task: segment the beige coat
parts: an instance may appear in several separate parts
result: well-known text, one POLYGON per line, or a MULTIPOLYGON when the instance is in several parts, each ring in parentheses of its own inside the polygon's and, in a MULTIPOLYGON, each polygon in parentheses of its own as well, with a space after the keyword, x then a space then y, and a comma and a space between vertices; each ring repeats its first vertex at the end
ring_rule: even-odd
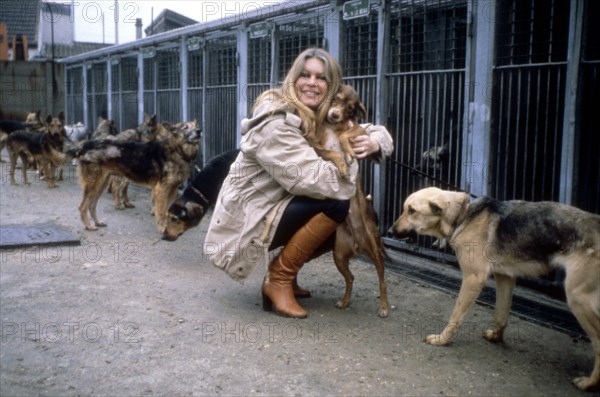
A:
MULTIPOLYGON (((211 220, 204 244, 204 253, 215 265, 223 270, 233 279, 243 282, 259 264, 268 262, 268 249, 285 208, 292 198, 297 195, 317 198, 350 199, 355 193, 355 184, 358 168, 355 167, 351 180, 340 179, 334 164, 319 157, 305 139, 300 128, 301 122, 299 117, 282 109, 274 112, 266 102, 255 111, 253 117, 242 122, 242 139, 239 154, 222 186, 211 220)), ((393 149, 392 139, 386 129, 379 126, 363 125, 379 141, 382 155, 388 156, 393 149)))

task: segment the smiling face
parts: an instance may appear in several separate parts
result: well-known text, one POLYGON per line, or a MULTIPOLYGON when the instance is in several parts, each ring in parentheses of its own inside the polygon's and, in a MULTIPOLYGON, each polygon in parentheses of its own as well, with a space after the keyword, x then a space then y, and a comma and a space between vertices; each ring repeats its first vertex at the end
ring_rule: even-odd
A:
POLYGON ((326 96, 328 88, 328 83, 325 74, 325 64, 319 59, 314 57, 306 59, 303 70, 295 83, 296 94, 300 102, 311 109, 316 110, 318 107, 324 100, 326 96))

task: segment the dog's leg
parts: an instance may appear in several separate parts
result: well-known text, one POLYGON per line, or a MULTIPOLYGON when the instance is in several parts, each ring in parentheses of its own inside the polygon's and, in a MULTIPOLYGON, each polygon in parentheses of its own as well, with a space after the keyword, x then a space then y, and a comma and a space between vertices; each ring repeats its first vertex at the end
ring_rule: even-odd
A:
POLYGON ((10 166, 9 170, 10 180, 11 185, 16 185, 15 174, 16 165, 19 155, 13 151, 12 151, 10 147, 9 148, 9 156, 10 166))
MULTIPOLYGON (((108 225, 104 222, 99 220, 97 216, 97 204, 103 192, 106 188, 109 181, 109 173, 105 173, 100 175, 100 179, 98 181, 98 185, 92 187, 91 195, 89 205, 89 212, 91 216, 94 221, 96 227, 104 227, 108 225)), ((96 229, 94 226, 94 230, 96 229)))
POLYGON ((333 162, 342 177, 347 179, 349 177, 349 173, 348 166, 345 161, 343 153, 336 151, 318 148, 315 148, 315 150, 319 156, 326 160, 333 162))
POLYGON ((171 204, 176 200, 178 189, 180 184, 167 181, 164 185, 161 183, 157 184, 153 190, 156 191, 155 200, 155 213, 156 221, 158 225, 160 233, 164 234, 168 224, 167 211, 171 204))
POLYGON ((565 289, 569 306, 582 327, 589 337, 591 341, 595 356, 595 362, 594 367, 590 375, 576 378, 572 381, 577 387, 583 390, 593 390, 600 389, 600 277, 600 259, 596 250, 595 257, 591 257, 579 258, 570 262, 567 269, 567 275, 565 279, 565 289), (571 271, 575 267, 579 267, 578 271, 571 271))
POLYGON ((55 182, 55 177, 56 169, 54 165, 50 162, 48 161, 44 161, 41 165, 40 170, 44 170, 44 174, 46 175, 46 180, 48 188, 54 188, 58 187, 55 182))
MULTIPOLYGON (((6 145, 6 139, 8 138, 8 134, 3 132, 0 132, 0 155, 2 151, 6 145)), ((4 160, 0 157, 0 162, 4 162, 4 160)))
POLYGON ((112 195, 114 208, 118 210, 124 209, 121 199, 120 194, 120 187, 122 179, 121 177, 115 176, 114 175, 109 177, 108 187, 108 191, 110 191, 112 195))
MULTIPOLYGON (((28 185, 30 184, 28 180, 27 174, 27 170, 29 165, 28 158, 29 156, 25 153, 21 152, 19 155, 20 159, 21 157, 22 169, 22 180, 24 185, 28 185)), ((14 180, 14 176, 13 174, 13 178, 14 180)))
POLYGON ((368 238, 369 247, 368 254, 371 258, 376 268, 378 276, 380 292, 380 305, 378 315, 383 318, 388 317, 389 311, 389 306, 387 296, 387 287, 384 274, 385 272, 384 258, 380 249, 380 245, 377 239, 380 238, 378 230, 377 232, 377 236, 373 236, 370 232, 368 238))
MULTIPOLYGON (((162 182, 158 182, 155 186, 153 190, 154 204, 154 215, 156 219, 156 222, 161 233, 166 229, 166 213, 168 208, 167 199, 173 195, 169 186, 165 186, 162 182)), ((177 186, 175 186, 173 190, 176 192, 177 186)))
MULTIPOLYGON (((467 313, 479 295, 485 284, 488 277, 487 268, 487 264, 474 261, 472 256, 469 265, 465 267, 461 263, 461 269, 463 272, 463 278, 458 297, 448 323, 441 334, 433 334, 425 337, 424 342, 433 345, 444 345, 448 344, 457 332, 467 313)), ((480 251, 478 258, 482 258, 480 251)), ((461 258, 461 262, 464 260, 470 260, 461 258)))
POLYGON ((81 185, 83 190, 83 196, 82 201, 79 207, 81 219, 84 225, 86 230, 94 231, 100 226, 106 226, 106 224, 98 220, 96 214, 96 205, 100 196, 106 187, 109 181, 110 174, 102 172, 101 168, 95 164, 86 163, 80 162, 78 166, 78 172, 81 185), (96 225, 93 225, 90 221, 88 215, 91 215, 96 225))
POLYGON ((92 198, 91 193, 93 189, 91 185, 85 185, 83 188, 83 197, 79 207, 80 217, 85 228, 87 230, 93 231, 97 229, 90 221, 88 216, 90 204, 92 198))
POLYGON ((125 208, 135 208, 135 205, 130 202, 128 195, 128 191, 129 181, 125 178, 123 178, 120 184, 119 188, 120 194, 119 194, 121 201, 121 202, 125 208))
POLYGON ((345 159, 347 165, 351 165, 356 155, 350 144, 350 138, 349 134, 342 134, 339 139, 341 148, 344 153, 345 159))
POLYGON ((344 278, 345 282, 345 291, 343 296, 336 304, 337 308, 344 309, 349 306, 353 287, 354 276, 353 275, 349 268, 349 261, 353 254, 351 250, 351 245, 346 242, 351 240, 353 236, 348 236, 344 228, 338 228, 336 232, 336 239, 333 254, 335 265, 344 278))
POLYGON ((504 274, 494 273, 494 277, 496 282, 496 299, 494 319, 495 323, 493 328, 484 331, 483 338, 491 342, 498 343, 503 342, 503 332, 507 325, 510 309, 512 302, 512 294, 514 286, 516 282, 516 278, 505 275, 504 274))

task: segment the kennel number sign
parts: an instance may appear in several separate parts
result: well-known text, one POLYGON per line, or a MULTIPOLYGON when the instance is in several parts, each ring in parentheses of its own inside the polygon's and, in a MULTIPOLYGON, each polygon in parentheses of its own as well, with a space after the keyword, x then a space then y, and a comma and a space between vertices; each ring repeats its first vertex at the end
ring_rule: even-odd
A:
POLYGON ((143 47, 141 53, 142 51, 142 58, 145 59, 154 58, 156 54, 156 48, 154 47, 143 47))
POLYGON ((368 16, 370 11, 370 7, 369 4, 370 0, 353 0, 343 4, 343 19, 348 20, 368 16))
POLYGON ((263 23, 259 23, 251 25, 250 26, 249 31, 250 29, 250 38, 254 39, 255 38, 259 38, 268 36, 269 32, 269 26, 267 22, 261 22, 263 23))

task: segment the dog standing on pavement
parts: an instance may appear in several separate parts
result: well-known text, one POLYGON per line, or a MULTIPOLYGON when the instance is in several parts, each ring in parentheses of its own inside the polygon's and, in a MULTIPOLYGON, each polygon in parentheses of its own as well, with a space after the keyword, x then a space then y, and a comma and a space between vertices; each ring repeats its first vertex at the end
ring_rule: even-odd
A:
POLYGON ((24 185, 28 185, 27 171, 29 164, 36 163, 39 167, 40 172, 45 178, 49 188, 58 187, 55 183, 55 173, 57 168, 61 167, 64 163, 66 158, 63 152, 64 142, 66 135, 64 128, 64 114, 61 112, 58 117, 53 117, 49 115, 46 120, 46 127, 41 129, 41 132, 28 130, 23 130, 14 132, 7 137, 6 144, 10 159, 10 169, 9 171, 11 184, 16 186, 15 173, 17 161, 20 157, 22 165, 22 176, 24 185))
MULTIPOLYGON (((40 117, 40 111, 36 112, 28 113, 24 122, 17 121, 13 120, 0 120, 0 153, 6 145, 6 140, 10 134, 17 131, 21 131, 26 130, 35 131, 40 129, 44 127, 44 124, 40 117)), ((0 162, 2 161, 0 158, 0 162)))
POLYGON ((78 170, 79 181, 83 191, 83 197, 79 208, 82 221, 87 230, 94 230, 98 227, 107 225, 98 219, 96 211, 97 202, 113 174, 127 179, 137 184, 151 188, 156 220, 161 234, 164 228, 167 209, 176 196, 178 187, 189 178, 190 170, 190 163, 195 157, 199 146, 200 132, 198 128, 191 128, 187 125, 171 132, 171 138, 161 141, 142 142, 129 140, 92 140, 85 143, 78 154, 78 170), (88 215, 92 217, 94 224, 90 222, 88 215))
MULTIPOLYGON (((348 217, 336 230, 335 238, 329 239, 315 254, 313 259, 333 249, 333 255, 336 266, 345 279, 345 291, 343 296, 335 305, 340 308, 345 308, 349 306, 352 292, 354 277, 349 268, 349 260, 365 252, 372 260, 375 265, 379 280, 380 296, 378 315, 383 318, 388 316, 389 312, 387 296, 387 288, 384 276, 384 261, 385 253, 377 223, 377 215, 357 182, 357 192, 350 202, 350 211, 348 217)), ((211 159, 203 170, 197 174, 181 195, 170 206, 167 213, 166 226, 163 233, 163 240, 174 241, 187 230, 198 225, 210 206, 215 204, 221 186, 240 150, 233 150, 211 159)))
POLYGON ((600 388, 600 216, 583 211, 574 207, 552 202, 500 201, 486 197, 480 198, 469 204, 469 194, 441 190, 437 188, 425 188, 410 195, 405 201, 402 214, 389 230, 397 237, 407 237, 414 234, 426 235, 448 240, 455 251, 463 276, 461 288, 448 324, 441 334, 430 335, 425 338, 426 343, 434 345, 445 345, 449 343, 472 305, 485 285, 489 275, 493 273, 496 283, 496 300, 494 326, 484 332, 483 338, 492 342, 502 342, 504 329, 507 325, 513 290, 517 276, 539 276, 549 272, 554 268, 563 268, 566 273, 565 284, 567 303, 583 328, 590 338, 595 355, 595 365, 590 375, 576 378, 572 381, 579 389, 590 390, 600 388))

